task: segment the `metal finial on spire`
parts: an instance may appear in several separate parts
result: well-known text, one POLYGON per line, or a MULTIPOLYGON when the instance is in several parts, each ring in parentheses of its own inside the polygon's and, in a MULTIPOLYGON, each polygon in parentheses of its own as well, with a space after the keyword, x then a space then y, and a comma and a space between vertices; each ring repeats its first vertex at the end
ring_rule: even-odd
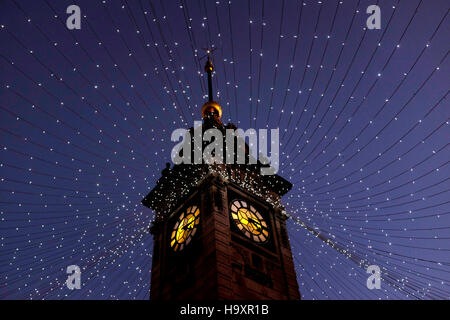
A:
POLYGON ((207 73, 208 85, 208 102, 203 105, 202 109, 202 113, 203 119, 211 115, 218 120, 222 117, 222 110, 219 104, 213 100, 212 78, 212 74, 214 70, 214 67, 211 58, 211 54, 217 49, 212 49, 204 48, 206 55, 201 58, 208 57, 205 66, 205 72, 207 73))
POLYGON ((208 101, 211 102, 213 101, 212 79, 212 73, 214 69, 212 62, 209 55, 205 66, 205 71, 207 72, 208 78, 208 101))
POLYGON ((206 52, 207 60, 205 66, 205 72, 207 73, 208 81, 208 101, 211 102, 213 101, 213 97, 212 80, 212 74, 214 70, 214 67, 212 63, 211 56, 211 55, 216 49, 203 48, 206 52))

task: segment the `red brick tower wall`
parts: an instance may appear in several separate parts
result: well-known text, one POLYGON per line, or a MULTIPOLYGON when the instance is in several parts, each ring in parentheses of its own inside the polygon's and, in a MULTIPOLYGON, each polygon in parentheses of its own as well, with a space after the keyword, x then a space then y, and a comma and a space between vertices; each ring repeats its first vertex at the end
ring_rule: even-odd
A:
POLYGON ((270 207, 261 200, 235 185, 224 181, 220 176, 211 174, 205 179, 196 192, 192 194, 186 202, 172 213, 176 217, 190 202, 198 204, 201 210, 200 230, 195 236, 196 240, 177 257, 172 253, 167 241, 172 226, 170 217, 157 228, 153 228, 154 240, 154 252, 151 281, 150 298, 158 300, 263 300, 271 299, 280 300, 299 300, 300 296, 285 223, 286 218, 279 209, 270 207), (271 248, 260 247, 233 230, 228 205, 230 200, 228 196, 231 191, 242 198, 264 209, 271 226, 271 248))

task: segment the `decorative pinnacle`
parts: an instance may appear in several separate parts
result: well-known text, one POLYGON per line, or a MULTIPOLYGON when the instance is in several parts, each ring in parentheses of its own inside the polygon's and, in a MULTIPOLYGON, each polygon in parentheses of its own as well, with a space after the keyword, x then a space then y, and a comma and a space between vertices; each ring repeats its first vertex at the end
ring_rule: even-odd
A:
POLYGON ((212 78, 212 74, 214 70, 214 66, 211 59, 211 55, 216 49, 212 49, 203 48, 206 52, 207 60, 205 66, 205 72, 207 73, 208 85, 208 102, 206 102, 202 108, 202 117, 204 118, 208 117, 211 113, 218 121, 222 115, 222 110, 219 104, 213 100, 212 78))
POLYGON ((208 77, 208 101, 211 102, 213 101, 212 79, 212 74, 214 70, 214 67, 211 58, 211 54, 217 49, 212 49, 204 48, 204 49, 206 52, 207 60, 205 66, 205 72, 207 73, 208 77))

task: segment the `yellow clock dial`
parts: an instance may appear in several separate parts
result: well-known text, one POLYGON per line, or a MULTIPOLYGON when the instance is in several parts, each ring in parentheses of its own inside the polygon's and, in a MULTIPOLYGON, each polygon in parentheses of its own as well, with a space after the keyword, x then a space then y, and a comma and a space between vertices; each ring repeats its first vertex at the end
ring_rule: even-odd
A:
POLYGON ((170 243, 171 248, 175 251, 180 251, 184 249, 186 245, 190 243, 197 230, 200 220, 200 209, 196 206, 191 206, 186 210, 182 213, 175 224, 171 234, 170 243))
POLYGON ((231 204, 231 216, 237 227, 249 238, 255 241, 261 243, 267 241, 269 235, 269 231, 268 226, 266 222, 258 211, 254 207, 243 200, 234 200, 231 204))

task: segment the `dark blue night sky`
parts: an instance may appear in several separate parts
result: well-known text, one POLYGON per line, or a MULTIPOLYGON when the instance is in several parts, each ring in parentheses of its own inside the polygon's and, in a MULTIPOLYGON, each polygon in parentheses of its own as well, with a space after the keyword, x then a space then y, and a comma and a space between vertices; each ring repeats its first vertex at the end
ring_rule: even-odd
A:
POLYGON ((169 141, 173 129, 190 127, 199 119, 207 95, 202 47, 217 48, 213 57, 216 69, 213 80, 216 97, 224 111, 223 122, 233 122, 241 128, 281 128, 281 165, 279 174, 293 183, 294 187, 283 199, 289 215, 288 227, 300 289, 303 299, 450 299, 450 252, 449 81, 450 6, 448 0, 319 0, 225 0, 108 0, 104 1, 40 0, 2 0, 0 6, 0 115, 0 299, 149 299, 152 244, 148 229, 154 214, 139 202, 155 185, 175 143, 169 141), (70 290, 65 286, 67 265, 79 265, 83 274, 81 290, 70 290), (367 6, 377 4, 381 7, 381 30, 366 30, 367 6), (80 6, 82 15, 81 30, 68 30, 66 8, 73 4, 80 6), (382 277, 381 290, 366 288, 368 265, 379 265, 382 277), (317 235, 332 240, 335 248, 318 239, 317 235))

